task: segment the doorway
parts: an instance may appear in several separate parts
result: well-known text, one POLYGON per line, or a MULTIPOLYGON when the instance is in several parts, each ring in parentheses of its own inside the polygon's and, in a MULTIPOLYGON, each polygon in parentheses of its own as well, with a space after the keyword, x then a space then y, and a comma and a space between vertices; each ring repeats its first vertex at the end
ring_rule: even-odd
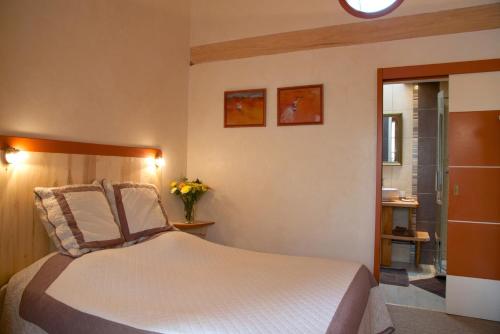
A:
POLYGON ((497 145, 491 145, 499 141, 500 99, 497 93, 500 88, 500 59, 483 60, 449 63, 387 68, 379 68, 377 72, 377 140, 375 230, 373 275, 380 281, 380 266, 382 259, 382 219, 386 218, 382 209, 383 158, 383 130, 384 84, 406 81, 425 81, 448 77, 450 81, 450 109, 448 129, 448 143, 443 143, 442 150, 449 148, 449 185, 443 184, 443 191, 448 190, 448 210, 441 208, 442 213, 447 213, 446 246, 443 240, 438 240, 440 248, 435 255, 436 273, 446 272, 448 279, 446 293, 446 313, 455 314, 499 321, 500 275, 500 264, 495 256, 499 251, 491 251, 500 248, 500 208, 497 204, 500 200, 500 187, 491 187, 488 182, 497 184, 500 179, 500 152, 497 145), (482 182, 469 182, 473 177, 465 178, 462 174, 475 177, 482 182))
POLYGON ((382 221, 380 281, 387 303, 417 307, 439 311, 445 311, 446 271, 446 248, 441 245, 446 244, 447 208, 447 156, 446 137, 448 110, 448 77, 435 79, 415 81, 389 82, 383 84, 382 175, 382 221))

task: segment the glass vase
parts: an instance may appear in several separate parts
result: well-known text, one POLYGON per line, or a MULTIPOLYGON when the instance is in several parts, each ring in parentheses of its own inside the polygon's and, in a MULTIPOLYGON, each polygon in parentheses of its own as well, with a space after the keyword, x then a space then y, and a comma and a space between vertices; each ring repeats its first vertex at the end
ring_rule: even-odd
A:
POLYGON ((194 223, 195 219, 195 203, 185 203, 185 216, 186 222, 187 224, 191 224, 194 223))

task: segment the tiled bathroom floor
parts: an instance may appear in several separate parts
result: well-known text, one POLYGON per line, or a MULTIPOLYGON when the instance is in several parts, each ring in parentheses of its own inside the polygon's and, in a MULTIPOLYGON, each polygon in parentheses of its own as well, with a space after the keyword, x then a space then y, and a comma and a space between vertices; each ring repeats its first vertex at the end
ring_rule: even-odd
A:
POLYGON ((409 287, 396 286, 394 285, 380 284, 383 290, 385 299, 387 304, 401 305, 421 308, 436 311, 445 312, 445 299, 439 296, 410 284, 412 280, 416 280, 435 277, 435 269, 433 265, 420 265, 417 267, 413 264, 393 262, 392 268, 406 268, 408 272, 410 283, 409 287))

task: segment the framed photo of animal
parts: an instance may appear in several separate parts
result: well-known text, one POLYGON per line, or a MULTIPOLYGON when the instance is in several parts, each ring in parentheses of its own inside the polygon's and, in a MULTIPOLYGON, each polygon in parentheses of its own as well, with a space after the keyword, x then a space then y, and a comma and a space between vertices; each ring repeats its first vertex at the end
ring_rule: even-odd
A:
POLYGON ((299 125, 308 125, 323 124, 323 84, 318 85, 314 85, 278 88, 277 97, 277 120, 278 126, 299 125))
POLYGON ((262 127, 266 126, 266 89, 252 89, 250 90, 228 91, 224 92, 224 127, 262 127))

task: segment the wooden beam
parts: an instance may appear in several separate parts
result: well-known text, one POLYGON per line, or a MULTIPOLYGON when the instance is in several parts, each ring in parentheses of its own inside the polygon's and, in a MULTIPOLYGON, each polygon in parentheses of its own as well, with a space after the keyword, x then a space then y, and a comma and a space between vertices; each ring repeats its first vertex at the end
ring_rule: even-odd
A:
POLYGON ((0 149, 4 149, 10 147, 21 150, 31 152, 61 153, 110 156, 139 157, 160 157, 162 154, 161 150, 156 148, 148 148, 121 146, 76 142, 45 139, 40 139, 9 136, 4 136, 0 135, 0 149))
POLYGON ((208 62, 243 58, 307 50, 397 40, 438 35, 477 31, 500 28, 500 3, 448 10, 355 23, 346 24, 282 33, 261 36, 191 47, 191 64, 198 64, 208 62))

